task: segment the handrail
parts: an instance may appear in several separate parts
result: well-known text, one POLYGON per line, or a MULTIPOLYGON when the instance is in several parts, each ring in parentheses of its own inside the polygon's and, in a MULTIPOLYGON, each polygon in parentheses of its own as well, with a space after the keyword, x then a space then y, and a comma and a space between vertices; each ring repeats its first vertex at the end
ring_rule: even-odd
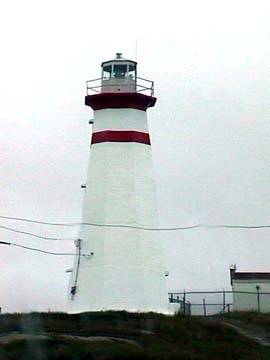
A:
MULTIPOLYGON (((222 293, 229 294, 248 294, 252 295, 253 294, 257 294, 258 292, 259 291, 241 291, 235 290, 231 291, 223 290, 225 291, 219 290, 221 291, 195 291, 177 292, 171 292, 167 293, 171 296, 174 295, 182 295, 201 294, 224 294, 222 293)), ((262 295, 270 295, 270 292, 259 292, 259 294, 262 295)))
MULTIPOLYGON (((105 80, 110 80, 110 78, 99 78, 88 80, 86 83, 86 91, 87 95, 91 95, 92 91, 93 92, 97 93, 106 92, 106 87, 107 88, 121 86, 121 88, 129 88, 132 86, 136 87, 135 88, 135 92, 146 93, 150 94, 152 97, 154 94, 154 83, 153 81, 138 77, 134 77, 130 79, 134 81, 134 82, 129 84, 127 83, 111 83, 109 84, 103 83, 107 81, 105 80)), ((126 78, 122 78, 125 79, 129 79, 128 77, 126 78)))

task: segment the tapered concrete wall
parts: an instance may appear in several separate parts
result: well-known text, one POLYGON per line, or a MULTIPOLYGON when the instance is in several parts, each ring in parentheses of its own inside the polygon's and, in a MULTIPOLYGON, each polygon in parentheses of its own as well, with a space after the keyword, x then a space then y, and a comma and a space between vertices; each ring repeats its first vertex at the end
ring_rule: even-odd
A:
MULTIPOLYGON (((168 297, 164 275, 165 271, 160 233, 131 228, 108 227, 104 226, 98 227, 83 225, 80 230, 81 248, 80 253, 94 253, 91 258, 76 257, 70 282, 68 298, 68 306, 69 312, 77 312, 103 310, 152 311, 169 312, 168 297), (71 295, 71 288, 76 286, 75 294, 71 295)), ((150 141, 148 131, 146 111, 129 108, 120 109, 104 109, 95 111, 87 184, 84 201, 82 222, 112 225, 124 225, 155 228, 159 226, 158 219, 156 197, 152 168, 152 161, 150 141)))

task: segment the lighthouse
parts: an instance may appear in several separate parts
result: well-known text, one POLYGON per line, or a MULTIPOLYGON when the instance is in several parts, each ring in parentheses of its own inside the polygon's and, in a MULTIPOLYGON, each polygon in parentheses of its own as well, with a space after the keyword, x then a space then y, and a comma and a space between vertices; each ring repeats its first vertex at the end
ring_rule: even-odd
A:
POLYGON ((159 227, 155 187, 152 166, 151 144, 147 120, 147 109, 156 105, 153 82, 137 77, 137 62, 125 58, 118 52, 115 59, 101 63, 101 78, 87 81, 87 92, 84 104, 93 108, 94 114, 90 150, 90 156, 87 181, 83 186, 84 196, 82 221, 76 246, 76 254, 68 289, 68 312, 73 313, 89 311, 114 310, 168 312, 168 294, 166 288, 164 262, 161 240, 158 231, 153 230, 159 227))

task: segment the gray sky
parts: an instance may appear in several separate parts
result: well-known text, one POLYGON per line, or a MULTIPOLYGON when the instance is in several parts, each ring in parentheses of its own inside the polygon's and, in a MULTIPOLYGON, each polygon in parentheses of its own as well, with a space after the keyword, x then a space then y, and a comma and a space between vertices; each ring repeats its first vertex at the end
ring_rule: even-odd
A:
MULTIPOLYGON (((136 39, 138 43, 137 54, 139 75, 155 81, 155 94, 158 99, 157 106, 147 112, 153 147, 153 160, 157 186, 161 226, 185 226, 198 223, 215 224, 259 224, 270 223, 269 204, 270 200, 269 127, 270 42, 269 1, 173 1, 159 2, 150 0, 133 2, 119 1, 22 1, 14 0, 3 4, 1 11, 0 125, 1 131, 0 214, 54 222, 79 222, 81 217, 83 191, 79 187, 86 179, 90 132, 88 121, 92 116, 91 110, 84 107, 85 81, 100 76, 100 62, 113 58, 116 51, 122 51, 126 57, 134 59, 136 39)), ((169 272, 168 289, 229 289, 228 266, 235 262, 241 271, 270 271, 269 238, 270 230, 220 230, 199 229, 163 234, 167 266, 169 272)), ((4 311, 65 310, 68 276, 64 271, 73 265, 73 258, 48 256, 12 247, 1 246, 0 304, 4 311)), ((73 241, 50 242, 16 234, 0 229, 1 240, 10 241, 54 251, 74 251, 73 241)), ((78 228, 56 228, 1 220, 1 225, 54 237, 76 238, 78 228)))

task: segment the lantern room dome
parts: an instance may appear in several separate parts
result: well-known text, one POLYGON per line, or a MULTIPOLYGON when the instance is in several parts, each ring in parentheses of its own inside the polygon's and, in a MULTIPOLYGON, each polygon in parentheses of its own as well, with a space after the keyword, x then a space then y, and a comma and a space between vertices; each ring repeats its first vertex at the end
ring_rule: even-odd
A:
POLYGON ((102 62, 101 67, 102 67, 107 64, 113 62, 129 62, 134 64, 137 65, 137 62, 126 58, 122 56, 124 55, 123 54, 119 52, 117 52, 116 55, 117 56, 113 59, 102 62))

